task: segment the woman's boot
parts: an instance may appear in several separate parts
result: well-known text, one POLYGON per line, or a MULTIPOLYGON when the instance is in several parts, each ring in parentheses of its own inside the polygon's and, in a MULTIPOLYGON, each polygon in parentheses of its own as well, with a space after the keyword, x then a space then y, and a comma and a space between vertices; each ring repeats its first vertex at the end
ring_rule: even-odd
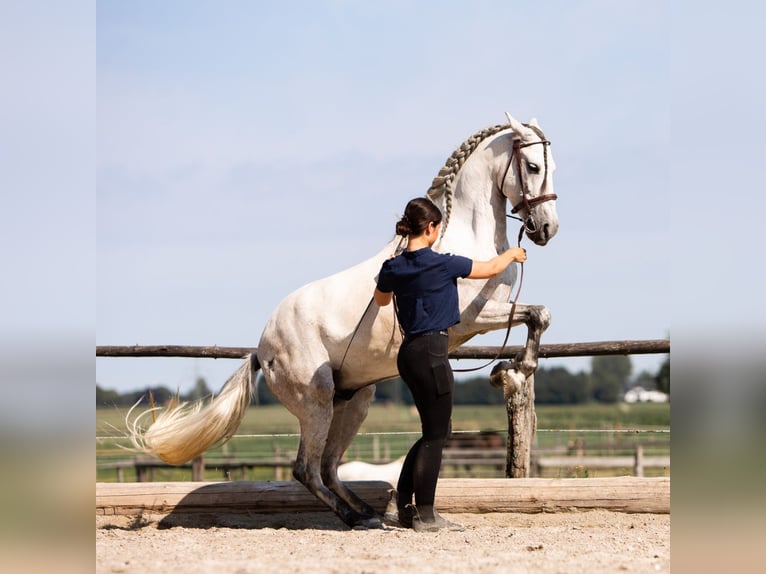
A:
POLYGON ((400 526, 406 528, 411 528, 413 519, 412 504, 400 504, 398 498, 398 493, 394 488, 388 491, 390 497, 383 518, 384 523, 393 526, 400 526))
POLYGON ((432 506, 421 506, 417 507, 413 507, 414 511, 412 519, 412 528, 418 532, 435 532, 440 530, 457 531, 461 531, 465 530, 464 526, 447 520, 438 514, 437 510, 432 506))

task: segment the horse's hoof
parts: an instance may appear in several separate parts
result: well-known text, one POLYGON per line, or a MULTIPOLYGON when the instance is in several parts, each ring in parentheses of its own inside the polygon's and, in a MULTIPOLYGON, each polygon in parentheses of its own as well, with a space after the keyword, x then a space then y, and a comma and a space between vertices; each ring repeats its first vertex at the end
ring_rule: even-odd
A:
POLYGON ((514 363, 507 361, 501 361, 494 366, 491 372, 489 379, 490 385, 496 388, 504 388, 504 372, 510 370, 514 369, 514 363))
POLYGON ((357 523, 353 525, 352 529, 356 530, 383 529, 383 525, 379 517, 369 517, 360 519, 357 523))

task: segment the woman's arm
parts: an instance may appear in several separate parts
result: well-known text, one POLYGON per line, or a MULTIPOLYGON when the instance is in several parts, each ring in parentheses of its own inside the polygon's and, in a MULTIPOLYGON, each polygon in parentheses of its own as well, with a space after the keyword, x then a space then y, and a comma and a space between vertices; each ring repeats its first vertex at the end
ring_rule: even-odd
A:
POLYGON ((376 288, 374 292, 374 299, 377 304, 382 307, 387 305, 392 301, 393 292, 383 292, 376 288))
POLYGON ((468 277, 474 279, 482 279, 492 277, 504 271, 513 261, 522 262, 526 260, 526 252, 523 248, 513 247, 500 254, 488 261, 473 261, 471 272, 468 277))

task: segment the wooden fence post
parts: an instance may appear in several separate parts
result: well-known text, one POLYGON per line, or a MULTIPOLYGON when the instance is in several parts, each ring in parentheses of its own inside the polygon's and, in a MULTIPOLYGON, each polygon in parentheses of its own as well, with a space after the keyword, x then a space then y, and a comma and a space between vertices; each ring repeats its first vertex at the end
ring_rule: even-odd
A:
POLYGON ((643 449, 643 445, 639 444, 636 447, 635 455, 634 472, 634 476, 639 477, 644 477, 644 464, 643 449))
POLYGON ((135 462, 136 478, 136 482, 144 482, 153 480, 153 470, 145 467, 136 460, 135 462))
POLYGON ((203 455, 199 455, 192 460, 192 481, 199 482, 204 481, 205 470, 205 466, 204 459, 203 455))
POLYGON ((504 388, 508 420, 508 433, 506 467, 506 478, 528 478, 530 474, 530 457, 532 440, 536 430, 536 418, 534 400, 534 375, 530 375, 520 386, 505 383, 504 388))

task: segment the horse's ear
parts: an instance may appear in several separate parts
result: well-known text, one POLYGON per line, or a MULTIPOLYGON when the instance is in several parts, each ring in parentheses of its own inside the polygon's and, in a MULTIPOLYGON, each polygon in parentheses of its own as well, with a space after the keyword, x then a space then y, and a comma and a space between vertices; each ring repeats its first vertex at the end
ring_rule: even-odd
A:
POLYGON ((526 129, 524 125, 520 122, 514 118, 507 112, 504 112, 507 118, 510 126, 512 130, 516 133, 518 137, 523 137, 526 129))
POLYGON ((530 119, 529 125, 532 126, 539 128, 540 127, 535 117, 534 117, 530 119))

